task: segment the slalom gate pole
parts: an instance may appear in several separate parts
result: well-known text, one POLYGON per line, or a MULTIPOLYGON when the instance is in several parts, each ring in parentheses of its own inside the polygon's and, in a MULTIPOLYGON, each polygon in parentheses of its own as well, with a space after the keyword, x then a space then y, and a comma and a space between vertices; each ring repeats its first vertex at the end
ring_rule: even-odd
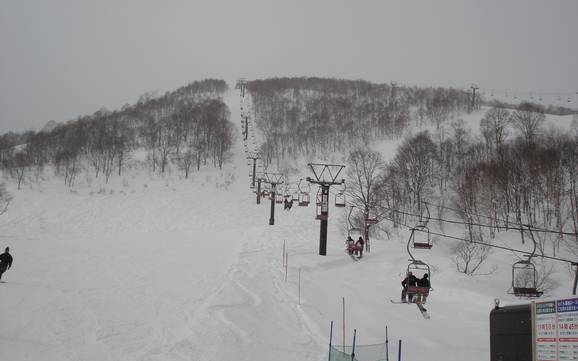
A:
POLYGON ((355 351, 356 335, 356 329, 354 329, 354 333, 353 342, 352 348, 351 361, 354 361, 355 359, 355 351))
POLYGON ((329 350, 329 352, 328 361, 331 361, 331 356, 332 340, 333 325, 333 321, 331 321, 330 332, 329 350))
POLYGON ((388 342, 389 342, 388 339, 388 328, 386 325, 386 338, 385 345, 386 357, 386 361, 389 361, 389 357, 388 342))
POLYGON ((400 339, 398 343, 398 361, 401 361, 402 359, 402 340, 400 339))

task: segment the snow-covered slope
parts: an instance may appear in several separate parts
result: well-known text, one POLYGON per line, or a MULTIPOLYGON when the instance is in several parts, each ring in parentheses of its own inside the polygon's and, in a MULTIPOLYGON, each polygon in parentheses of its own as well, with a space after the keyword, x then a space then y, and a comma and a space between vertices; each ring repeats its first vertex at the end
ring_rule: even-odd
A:
MULTIPOLYGON (((402 338, 405 360, 487 360, 489 356, 489 314, 495 297, 515 301, 504 293, 508 287, 512 255, 492 253, 492 261, 498 268, 492 275, 470 278, 456 272, 449 251, 454 244, 440 240, 431 251, 415 251, 432 266, 432 293, 427 303, 432 319, 424 320, 415 306, 391 304, 389 299, 399 299, 400 283, 407 266, 406 231, 372 242, 372 252, 356 263, 343 252, 344 238, 339 222, 341 210, 330 208, 328 256, 318 256, 319 223, 314 220, 315 207, 295 207, 287 212, 277 205, 274 226, 269 226, 269 202, 257 206, 248 186, 245 155, 239 134, 232 163, 222 170, 202 171, 186 181, 175 174, 162 178, 134 170, 104 186, 100 180, 88 179, 69 191, 58 179, 31 185, 18 192, 9 184, 14 199, 7 213, 0 217, 0 248, 10 245, 15 260, 13 268, 4 274, 5 283, 0 284, 0 360, 253 360, 321 360, 327 357, 330 321, 335 321, 334 343, 341 343, 342 302, 345 298, 346 343, 350 343, 356 328, 358 344, 384 343, 387 325, 391 344, 402 338), (287 276, 283 267, 283 244, 288 252, 287 276)), ((234 124, 239 126, 239 95, 233 91, 227 100, 234 124)), ((564 296, 570 276, 561 271, 556 275, 564 285, 554 293, 564 296)))

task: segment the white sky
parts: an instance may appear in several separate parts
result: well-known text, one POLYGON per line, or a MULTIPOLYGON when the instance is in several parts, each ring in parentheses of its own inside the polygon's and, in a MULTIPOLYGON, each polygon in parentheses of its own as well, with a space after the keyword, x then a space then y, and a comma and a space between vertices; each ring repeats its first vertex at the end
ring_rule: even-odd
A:
POLYGON ((38 129, 51 119, 61 121, 92 113, 102 107, 114 109, 137 100, 140 95, 148 91, 164 92, 206 77, 222 78, 230 82, 241 76, 252 78, 279 76, 326 76, 383 82, 396 81, 401 84, 469 86, 472 82, 486 88, 503 88, 539 92, 577 92, 578 88, 578 1, 572 0, 470 0, 379 1, 309 0, 283 1, 270 0, 212 1, 174 0, 103 0, 93 1, 67 0, 0 0, 0 131, 38 129))

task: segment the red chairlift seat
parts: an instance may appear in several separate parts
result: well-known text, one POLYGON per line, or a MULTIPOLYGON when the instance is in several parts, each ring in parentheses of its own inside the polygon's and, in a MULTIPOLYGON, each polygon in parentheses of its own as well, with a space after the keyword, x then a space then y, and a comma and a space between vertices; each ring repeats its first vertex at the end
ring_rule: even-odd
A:
POLYGON ((408 294, 416 294, 426 296, 428 296, 430 291, 430 287, 412 286, 408 286, 407 291, 408 294))
POLYGON ((284 200, 284 198, 282 194, 276 194, 275 203, 282 204, 284 200))
POLYGON ((543 291, 539 291, 535 288, 531 287, 513 287, 513 292, 515 296, 522 297, 535 298, 540 297, 543 295, 543 291))
POLYGON ((310 202, 309 198, 309 194, 305 193, 301 193, 299 196, 298 205, 301 206, 308 206, 310 202))
POLYGON ((345 207, 346 205, 345 196, 344 194, 340 192, 335 195, 335 206, 338 207, 345 207))

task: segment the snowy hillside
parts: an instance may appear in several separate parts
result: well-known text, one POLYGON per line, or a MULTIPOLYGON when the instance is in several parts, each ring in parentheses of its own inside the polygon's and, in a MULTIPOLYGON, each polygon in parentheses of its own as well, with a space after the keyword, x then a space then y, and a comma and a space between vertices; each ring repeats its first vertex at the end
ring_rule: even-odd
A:
MULTIPOLYGON (((344 253, 343 209, 330 208, 327 257, 318 256, 319 224, 315 219, 315 207, 295 207, 286 212, 277 204, 274 227, 269 225, 269 201, 257 205, 249 188, 247 164, 241 136, 239 93, 231 91, 226 101, 238 131, 232 162, 220 170, 204 170, 186 179, 171 173, 164 178, 135 169, 105 185, 99 180, 84 178, 70 191, 59 178, 25 186, 19 192, 13 183, 6 184, 14 199, 7 213, 0 217, 0 247, 10 246, 15 266, 4 275, 0 288, 0 360, 101 360, 195 360, 310 361, 327 359, 330 321, 334 321, 334 344, 342 344, 342 303, 345 298, 346 343, 350 345, 355 328, 359 345, 383 343, 388 326, 391 360, 395 357, 397 340, 403 340, 403 360, 485 361, 489 359, 489 313, 496 297, 502 299, 502 304, 520 301, 507 294, 515 255, 493 250, 490 257, 496 271, 484 276, 469 277, 457 272, 450 251, 456 243, 439 238, 431 250, 416 250, 414 254, 432 266, 432 292, 426 304, 432 319, 425 320, 414 305, 395 305, 389 299, 398 300, 408 261, 406 243, 410 232, 403 230, 389 238, 373 240, 371 252, 356 262, 344 253), (283 266, 283 244, 288 252, 287 275, 283 266)), ((555 264, 554 276, 560 285, 551 296, 568 296, 572 277, 563 264, 555 264)), ((498 242, 524 249, 515 233, 498 235, 498 242)), ((475 132, 483 111, 464 120, 475 132)), ((572 117, 549 117, 549 121, 570 123, 572 117)), ((386 154, 394 153, 393 143, 380 144, 386 154)), ((445 227, 444 233, 459 235, 464 229, 445 227)))

